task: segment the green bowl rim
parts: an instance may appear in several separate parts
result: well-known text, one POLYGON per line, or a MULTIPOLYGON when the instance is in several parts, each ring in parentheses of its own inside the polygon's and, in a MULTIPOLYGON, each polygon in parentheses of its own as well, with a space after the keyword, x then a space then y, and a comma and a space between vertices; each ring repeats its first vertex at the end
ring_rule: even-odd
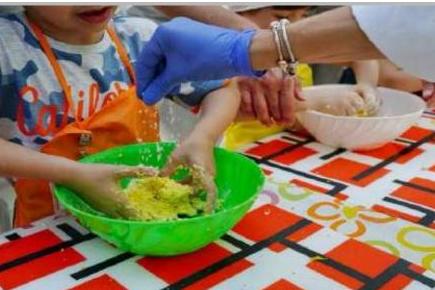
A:
MULTIPOLYGON (((54 184, 54 193, 59 203, 69 211, 91 218, 95 218, 109 222, 125 223, 130 224, 163 225, 161 224, 170 225, 168 224, 190 223, 202 219, 209 219, 214 216, 226 213, 230 211, 233 211, 250 203, 254 202, 264 186, 265 180, 265 175, 259 166, 253 161, 247 157, 237 152, 218 147, 213 148, 225 152, 232 155, 237 156, 237 158, 243 159, 254 165, 260 174, 260 182, 258 188, 259 188, 252 197, 237 205, 228 209, 224 209, 220 211, 207 215, 168 221, 140 221, 119 219, 96 215, 86 212, 71 206, 68 204, 64 205, 60 200, 62 199, 58 195, 58 188, 61 187, 72 191, 66 187, 58 184, 54 184)), ((144 144, 132 144, 128 145, 118 146, 84 157, 78 161, 81 162, 87 163, 87 160, 92 158, 96 155, 103 154, 107 154, 112 151, 118 151, 128 147, 136 147, 144 144)), ((146 144, 177 144, 174 142, 151 142, 146 144)))

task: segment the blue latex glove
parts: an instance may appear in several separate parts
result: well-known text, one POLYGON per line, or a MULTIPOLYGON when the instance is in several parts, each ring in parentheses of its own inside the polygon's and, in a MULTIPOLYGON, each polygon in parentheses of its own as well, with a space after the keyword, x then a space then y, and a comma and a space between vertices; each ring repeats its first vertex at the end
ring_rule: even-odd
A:
POLYGON ((162 98, 175 90, 180 83, 188 81, 215 80, 241 75, 256 76, 262 74, 253 70, 250 63, 249 46, 255 30, 237 31, 204 24, 186 18, 180 17, 159 26, 149 42, 145 45, 136 63, 137 89, 138 95, 149 105, 154 104, 162 98))

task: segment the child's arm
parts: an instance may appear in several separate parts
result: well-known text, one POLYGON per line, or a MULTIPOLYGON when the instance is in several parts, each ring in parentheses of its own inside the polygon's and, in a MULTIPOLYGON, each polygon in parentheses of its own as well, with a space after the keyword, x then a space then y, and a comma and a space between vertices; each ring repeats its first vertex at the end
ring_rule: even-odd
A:
POLYGON ((380 106, 380 98, 377 97, 376 92, 376 87, 378 86, 380 70, 379 62, 376 60, 368 60, 364 61, 356 61, 351 64, 352 69, 353 69, 357 84, 355 90, 364 100, 366 104, 366 110, 369 115, 375 115, 378 110, 380 106))
POLYGON ((215 171, 214 166, 212 150, 219 137, 235 118, 240 104, 240 96, 235 81, 231 81, 227 86, 211 92, 206 96, 201 105, 200 119, 190 134, 181 144, 177 149, 172 156, 177 162, 170 164, 171 166, 181 162, 191 165, 195 164, 200 166, 207 170, 213 176, 215 171))
POLYGON ((224 131, 232 122, 237 114, 240 102, 240 97, 236 82, 232 81, 226 86, 211 92, 206 96, 201 105, 200 119, 189 136, 181 142, 180 146, 174 151, 168 164, 162 173, 165 175, 171 174, 180 164, 191 166, 198 166, 206 171, 202 181, 208 193, 208 202, 207 211, 211 212, 215 203, 216 195, 216 191, 213 179, 215 172, 215 167, 213 157, 213 149, 218 139, 224 131))
POLYGON ((365 61, 356 61, 351 64, 351 66, 354 72, 357 83, 359 85, 369 86, 374 88, 377 87, 379 78, 379 64, 377 60, 367 60, 365 61))
POLYGON ((119 189, 117 182, 121 177, 134 176, 142 173, 149 174, 154 173, 147 169, 119 166, 98 164, 84 164, 61 157, 44 154, 4 140, 0 138, 0 176, 20 178, 31 178, 48 180, 48 181, 65 185, 76 191, 96 208, 112 216, 123 216, 127 215, 126 210, 123 206, 125 203, 119 189))

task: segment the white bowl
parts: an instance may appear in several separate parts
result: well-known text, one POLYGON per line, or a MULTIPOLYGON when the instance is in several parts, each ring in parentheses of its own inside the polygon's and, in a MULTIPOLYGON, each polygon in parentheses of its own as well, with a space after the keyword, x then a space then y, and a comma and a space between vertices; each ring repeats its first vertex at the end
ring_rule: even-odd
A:
MULTIPOLYGON (((378 115, 374 117, 353 117, 336 116, 314 111, 308 111, 300 112, 296 114, 298 120, 320 143, 338 148, 344 148, 350 150, 368 150, 377 148, 382 146, 398 137, 408 129, 419 119, 425 108, 425 104, 421 99, 414 95, 406 92, 385 88, 378 88, 377 92, 383 101, 378 115)), ((336 86, 342 87, 345 85, 325 85, 321 87, 329 88, 336 86)))

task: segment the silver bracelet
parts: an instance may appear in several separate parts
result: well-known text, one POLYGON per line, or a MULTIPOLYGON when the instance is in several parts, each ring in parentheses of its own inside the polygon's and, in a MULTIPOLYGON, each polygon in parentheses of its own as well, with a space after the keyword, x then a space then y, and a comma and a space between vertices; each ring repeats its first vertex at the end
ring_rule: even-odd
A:
POLYGON ((271 23, 272 30, 274 38, 275 43, 277 48, 279 59, 277 63, 279 67, 283 70, 283 72, 291 76, 294 76, 296 72, 297 61, 295 58, 290 45, 287 34, 286 27, 290 22, 286 19, 282 19, 279 21, 275 21, 271 23))

